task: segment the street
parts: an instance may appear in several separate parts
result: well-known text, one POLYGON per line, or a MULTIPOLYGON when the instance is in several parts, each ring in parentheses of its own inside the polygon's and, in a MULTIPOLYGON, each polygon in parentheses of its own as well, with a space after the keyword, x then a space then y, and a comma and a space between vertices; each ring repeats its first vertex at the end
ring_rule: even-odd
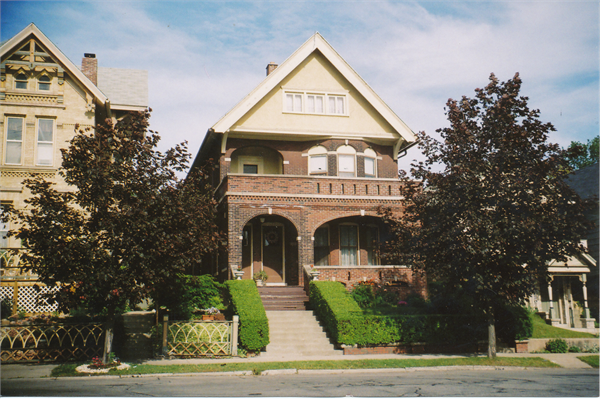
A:
POLYGON ((434 370, 420 369, 416 370, 337 373, 330 373, 251 376, 198 375, 184 376, 169 375, 134 377, 74 377, 64 378, 10 379, 2 380, 2 396, 154 396, 159 397, 182 396, 211 397, 257 396, 272 397, 333 397, 450 396, 562 397, 599 397, 599 372, 595 369, 516 369, 507 368, 498 370, 448 369, 434 370))

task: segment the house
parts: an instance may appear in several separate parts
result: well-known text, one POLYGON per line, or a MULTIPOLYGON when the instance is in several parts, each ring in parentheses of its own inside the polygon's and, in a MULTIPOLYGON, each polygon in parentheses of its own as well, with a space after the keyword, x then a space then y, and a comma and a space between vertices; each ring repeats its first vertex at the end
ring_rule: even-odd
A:
POLYGON ((551 261, 548 265, 548 270, 550 279, 546 287, 540 287, 539 292, 530 299, 530 305, 535 309, 545 314, 548 320, 552 325, 569 328, 579 328, 595 330, 594 320, 598 320, 598 239, 598 206, 599 174, 598 163, 584 168, 571 173, 565 181, 582 200, 590 199, 594 203, 586 212, 586 217, 595 224, 588 232, 584 232, 585 239, 581 242, 587 248, 589 253, 584 253, 568 258, 566 262, 551 261))
MULTIPOLYGON (((91 128, 107 118, 120 119, 130 110, 144 110, 148 104, 148 71, 115 69, 99 67, 94 54, 85 54, 80 69, 63 54, 59 48, 32 23, 0 46, 1 63, 0 80, 0 198, 2 206, 10 204, 17 208, 23 208, 25 199, 30 195, 23 186, 23 180, 33 175, 40 176, 56 184, 56 190, 70 190, 57 173, 61 163, 61 149, 68 147, 68 143, 75 134, 75 126, 91 128)), ((6 238, 4 232, 16 226, 0 225, 0 244, 2 287, 1 296, 13 298, 15 287, 32 285, 37 276, 27 275, 19 268, 18 257, 2 249, 20 247, 19 242, 13 238, 6 238)), ((31 312, 30 301, 18 304, 31 312)))
POLYGON ((192 168, 198 168, 210 160, 214 161, 213 180, 221 228, 226 236, 226 249, 204 264, 204 271, 224 279, 240 278, 250 279, 259 271, 267 272, 267 285, 303 286, 311 279, 340 281, 348 287, 359 282, 373 279, 399 288, 405 293, 424 293, 426 280, 403 265, 382 265, 377 248, 386 236, 385 226, 378 212, 379 207, 388 207, 397 213, 403 210, 403 186, 398 177, 397 158, 416 142, 416 135, 380 98, 319 33, 315 33, 282 64, 268 63, 266 78, 248 95, 208 130, 192 168))

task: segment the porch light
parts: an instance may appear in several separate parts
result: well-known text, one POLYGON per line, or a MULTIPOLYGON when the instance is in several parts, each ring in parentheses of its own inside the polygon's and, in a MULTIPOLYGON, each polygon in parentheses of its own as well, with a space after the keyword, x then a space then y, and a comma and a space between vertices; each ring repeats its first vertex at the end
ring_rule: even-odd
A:
POLYGON ((301 241, 301 236, 297 236, 297 241, 301 241))
POLYGON ((365 216, 365 210, 360 210, 360 214, 361 216, 365 216))
POLYGON ((263 223, 265 222, 265 218, 260 218, 260 222, 263 223))

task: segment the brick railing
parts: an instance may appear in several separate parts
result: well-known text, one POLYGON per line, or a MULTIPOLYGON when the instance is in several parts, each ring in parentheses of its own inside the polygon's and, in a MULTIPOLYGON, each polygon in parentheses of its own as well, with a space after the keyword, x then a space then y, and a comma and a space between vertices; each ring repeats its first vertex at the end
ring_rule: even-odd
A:
POLYGON ((216 190, 216 199, 221 199, 224 195, 241 194, 271 194, 301 196, 309 195, 313 196, 376 197, 402 199, 404 191, 404 183, 396 179, 348 178, 321 176, 275 175, 228 174, 216 190))

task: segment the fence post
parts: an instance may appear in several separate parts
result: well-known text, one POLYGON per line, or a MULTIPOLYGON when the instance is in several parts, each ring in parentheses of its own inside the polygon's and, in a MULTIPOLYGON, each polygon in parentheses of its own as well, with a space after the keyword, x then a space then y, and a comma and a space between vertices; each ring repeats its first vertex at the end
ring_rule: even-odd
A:
POLYGON ((163 331, 162 350, 162 354, 166 356, 168 353, 167 341, 168 329, 168 322, 169 318, 168 315, 164 315, 163 318, 163 331))
POLYGON ((13 314, 17 314, 18 310, 18 296, 19 286, 17 281, 14 281, 13 296, 13 314))
POLYGON ((232 325, 231 346, 232 356, 237 356, 238 354, 238 336, 239 316, 234 314, 233 319, 232 325))

